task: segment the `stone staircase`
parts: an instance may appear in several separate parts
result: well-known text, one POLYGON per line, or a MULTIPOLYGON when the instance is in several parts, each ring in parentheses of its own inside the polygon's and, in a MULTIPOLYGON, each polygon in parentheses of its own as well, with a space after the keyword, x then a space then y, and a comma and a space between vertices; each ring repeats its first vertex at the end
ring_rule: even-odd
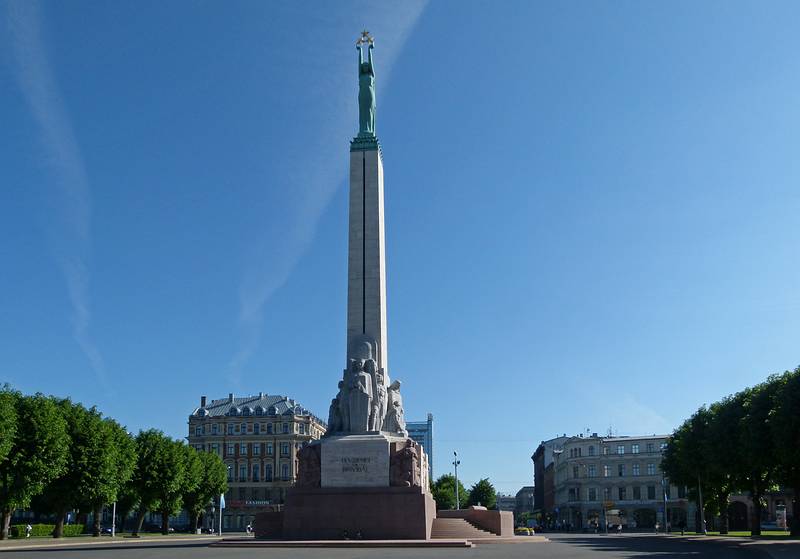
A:
POLYGON ((464 519, 456 518, 436 518, 433 522, 431 538, 436 539, 489 539, 499 537, 492 533, 479 529, 464 519))

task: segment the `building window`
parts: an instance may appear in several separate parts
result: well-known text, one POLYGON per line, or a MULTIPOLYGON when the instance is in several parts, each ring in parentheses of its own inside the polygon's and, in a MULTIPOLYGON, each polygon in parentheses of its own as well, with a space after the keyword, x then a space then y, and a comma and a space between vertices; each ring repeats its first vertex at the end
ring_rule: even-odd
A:
POLYGON ((603 447, 603 455, 608 455, 609 453, 609 447, 603 447))
POLYGON ((619 487, 618 490, 618 499, 621 500, 626 500, 627 498, 627 494, 626 487, 619 487))
POLYGON ((240 443, 239 454, 240 456, 247 455, 247 443, 240 443))
POLYGON ((261 448, 261 444, 259 443, 253 443, 252 448, 252 452, 254 456, 259 456, 260 454, 261 448))
POLYGON ((217 443, 212 443, 211 448, 212 452, 216 454, 219 454, 219 444, 217 443))
POLYGON ((268 464, 266 465, 265 466, 265 473, 264 477, 266 482, 271 482, 273 479, 273 468, 272 464, 268 464))
POLYGON ((650 453, 654 452, 654 444, 652 443, 647 443, 646 448, 648 453, 650 453))
POLYGON ((632 465, 632 475, 635 476, 639 476, 640 474, 640 466, 638 463, 632 465))
POLYGON ((226 456, 233 456, 234 454, 234 443, 227 443, 226 454, 226 456))
POLYGON ((662 442, 660 445, 660 448, 661 452, 665 451, 667 447, 667 443, 666 442, 662 442))
POLYGON ((604 487, 603 490, 604 501, 609 501, 611 496, 611 488, 609 487, 604 487))
POLYGON ((641 500, 641 487, 639 486, 634 486, 633 489, 633 499, 636 500, 641 500))
POLYGON ((594 464, 590 464, 588 467, 588 476, 591 477, 596 477, 596 465, 594 464))
POLYGON ((239 481, 246 481, 247 479, 247 467, 244 463, 239 466, 239 481))
POLYGON ((577 500, 576 496, 577 490, 574 488, 569 488, 568 492, 569 494, 568 501, 573 501, 577 500))
POLYGON ((273 432, 273 425, 272 423, 268 423, 266 426, 266 430, 267 434, 272 434, 273 432))
POLYGON ((654 500, 656 492, 655 491, 655 485, 651 485, 647 487, 647 496, 649 500, 654 500))
POLYGON ((617 454, 619 455, 623 455, 625 450, 625 449, 624 445, 618 445, 617 448, 617 454))
POLYGON ((578 478, 579 476, 579 467, 577 466, 573 466, 573 478, 578 478))
POLYGON ((247 432, 247 427, 246 423, 241 423, 240 427, 240 431, 243 435, 244 434, 247 432))
POLYGON ((281 467, 281 476, 283 481, 288 481, 290 476, 289 473, 289 464, 282 464, 281 467))
POLYGON ((260 434, 260 424, 256 423, 253 427, 253 433, 256 434, 260 434))
POLYGON ((281 444, 281 454, 285 456, 289 456, 289 444, 288 442, 284 442, 282 443, 281 444))
POLYGON ((283 433, 289 433, 289 423, 283 423, 283 433))
POLYGON ((597 495, 596 488, 589 488, 588 493, 588 500, 591 501, 596 501, 597 499, 597 495))
POLYGON ((632 444, 631 447, 631 453, 634 454, 638 454, 639 452, 639 444, 632 444))
POLYGON ((625 475, 625 464, 618 464, 618 476, 620 477, 624 477, 625 475))
POLYGON ((257 482, 261 480, 259 480, 260 476, 260 467, 257 463, 252 466, 252 481, 257 482))
POLYGON ((216 435, 217 433, 218 435, 218 424, 212 424, 212 434, 216 435))
POLYGON ((654 463, 648 463, 647 468, 647 474, 650 475, 654 475, 656 474, 655 465, 654 463))
POLYGON ((589 446, 588 449, 588 455, 590 456, 594 456, 595 452, 594 451, 594 446, 589 446))
POLYGON ((234 424, 230 423, 228 424, 227 425, 227 433, 228 435, 232 435, 234 432, 234 424))
POLYGON ((299 423, 299 433, 301 434, 305 434, 305 425, 301 423, 300 425, 299 423))
POLYGON ((266 454, 268 455, 272 455, 274 454, 274 450, 273 443, 271 442, 267 442, 266 445, 266 454))
POLYGON ((233 468, 231 465, 227 465, 227 481, 229 482, 233 482, 233 468))
POLYGON ((610 466, 608 465, 604 465, 603 468, 603 477, 610 477, 610 466))

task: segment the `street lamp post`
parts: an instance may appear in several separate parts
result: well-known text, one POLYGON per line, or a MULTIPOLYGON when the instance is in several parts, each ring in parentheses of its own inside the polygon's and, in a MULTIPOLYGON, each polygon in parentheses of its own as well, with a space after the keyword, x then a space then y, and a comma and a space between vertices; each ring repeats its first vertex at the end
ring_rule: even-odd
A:
POLYGON ((455 492, 456 506, 456 510, 460 510, 460 505, 458 485, 458 475, 457 470, 460 463, 457 457, 457 453, 458 452, 454 451, 454 459, 453 463, 455 472, 455 492))

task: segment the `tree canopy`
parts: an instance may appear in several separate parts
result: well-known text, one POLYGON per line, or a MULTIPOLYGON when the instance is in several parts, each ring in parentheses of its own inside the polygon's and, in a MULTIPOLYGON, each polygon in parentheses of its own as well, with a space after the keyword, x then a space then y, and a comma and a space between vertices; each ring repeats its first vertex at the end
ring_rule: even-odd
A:
MULTIPOLYGON (((456 509, 456 505, 455 488, 456 484, 455 477, 450 474, 446 474, 439 477, 431 486, 432 495, 436 503, 437 510, 451 510, 456 509)), ((459 506, 462 508, 466 507, 469 499, 469 494, 459 479, 458 486, 459 506)))

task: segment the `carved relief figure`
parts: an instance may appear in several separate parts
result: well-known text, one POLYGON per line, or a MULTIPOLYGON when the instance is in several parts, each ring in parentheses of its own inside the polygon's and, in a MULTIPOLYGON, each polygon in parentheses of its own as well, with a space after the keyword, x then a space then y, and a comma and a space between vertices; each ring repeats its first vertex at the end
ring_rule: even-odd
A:
POLYGON ((388 388, 387 400, 388 408, 384 427, 384 431, 401 434, 407 436, 406 426, 404 418, 404 414, 402 398, 400 394, 400 381, 396 380, 388 388))
POLYGON ((346 381, 348 388, 349 418, 350 423, 348 431, 357 433, 369 431, 369 422, 373 396, 373 381, 372 377, 364 368, 364 361, 352 358, 346 381))
POLYGON ((385 376, 382 369, 375 372, 373 364, 373 401, 370 431, 381 431, 385 422, 385 418, 387 403, 387 390, 385 380, 385 376))
POLYGON ((298 459, 299 467, 296 485, 302 487, 319 487, 321 480, 321 449, 319 445, 309 445, 303 447, 298 453, 298 459))

